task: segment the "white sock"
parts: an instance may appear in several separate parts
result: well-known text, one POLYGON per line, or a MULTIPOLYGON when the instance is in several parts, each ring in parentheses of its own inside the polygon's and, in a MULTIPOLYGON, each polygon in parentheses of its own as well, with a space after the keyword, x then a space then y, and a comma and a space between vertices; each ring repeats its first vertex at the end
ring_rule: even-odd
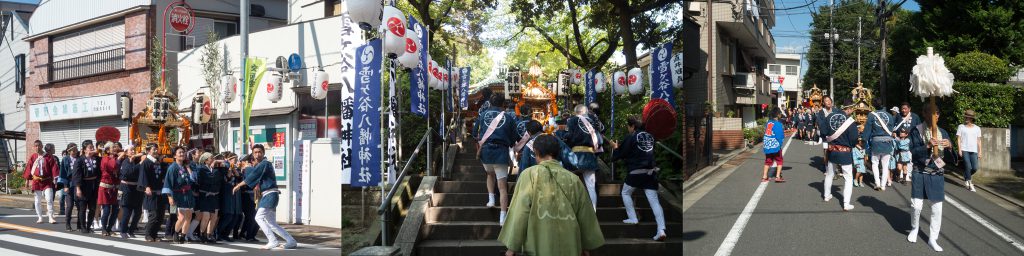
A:
POLYGON ((507 211, 501 211, 499 217, 499 225, 502 227, 506 219, 507 215, 507 211))
POLYGON ((496 202, 495 197, 496 199, 496 194, 494 193, 489 193, 489 201, 487 202, 492 203, 496 202))

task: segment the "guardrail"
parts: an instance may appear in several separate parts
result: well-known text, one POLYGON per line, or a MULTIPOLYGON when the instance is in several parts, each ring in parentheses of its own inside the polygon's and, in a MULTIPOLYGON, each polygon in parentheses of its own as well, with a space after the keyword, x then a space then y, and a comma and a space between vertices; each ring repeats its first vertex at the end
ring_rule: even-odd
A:
MULTIPOLYGON (((387 225, 388 221, 388 217, 392 208, 391 199, 397 191, 400 186, 394 184, 388 191, 377 211, 380 216, 381 224, 382 225, 381 236, 382 245, 387 245, 388 231, 387 225)), ((410 157, 406 162, 398 176, 395 180, 400 181, 405 177, 410 166, 414 162, 431 135, 432 129, 428 127, 425 134, 410 157)))
POLYGON ((50 81, 61 81, 107 73, 122 70, 124 70, 125 52, 125 48, 118 48, 105 51, 60 61, 53 62, 50 66, 50 81))

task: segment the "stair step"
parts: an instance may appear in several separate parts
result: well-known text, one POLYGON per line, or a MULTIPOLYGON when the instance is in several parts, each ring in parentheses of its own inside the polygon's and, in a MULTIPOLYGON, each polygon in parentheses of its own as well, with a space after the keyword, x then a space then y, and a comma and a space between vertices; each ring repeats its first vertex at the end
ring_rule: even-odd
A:
MULTIPOLYGON (((483 179, 478 181, 440 181, 435 187, 435 193, 487 193, 486 183, 483 179)), ((597 184, 597 190, 598 195, 619 195, 621 192, 622 183, 610 183, 600 184, 597 184)), ((515 182, 509 182, 509 187, 514 189, 515 182)))
MULTIPOLYGON (((488 194, 484 193, 434 193, 432 196, 433 206, 437 207, 452 206, 482 206, 488 201, 488 194)), ((622 198, 618 195, 603 195, 598 197, 598 207, 619 207, 623 206, 622 198)), ((634 202, 635 207, 645 208, 649 207, 646 197, 641 193, 634 193, 632 198, 634 202)))
MULTIPOLYGON (((492 222, 472 221, 452 221, 448 222, 429 222, 424 225, 421 236, 425 240, 491 240, 496 239, 500 233, 501 229, 496 220, 492 222)), ((646 238, 654 235, 657 225, 652 221, 643 221, 635 225, 622 223, 619 221, 614 222, 599 222, 604 238, 646 238)), ((682 223, 678 222, 668 222, 666 225, 666 234, 682 234, 682 223)))
MULTIPOLYGON (((681 237, 670 237, 663 242, 654 241, 648 238, 606 238, 603 246, 590 252, 595 255, 682 255, 682 243, 683 241, 681 237)), ((504 252, 508 249, 499 241, 495 240, 429 240, 418 243, 416 250, 416 255, 425 256, 470 255, 496 255, 504 252)))
MULTIPOLYGON (((484 206, 457 206, 453 207, 430 207, 426 213, 426 222, 433 222, 458 221, 467 221, 490 222, 497 223, 499 219, 500 208, 496 207, 491 208, 484 206)), ((598 207, 596 212, 598 220, 604 222, 618 222, 627 218, 626 210, 621 207, 598 207)), ((635 208, 638 218, 642 221, 654 221, 654 216, 650 208, 635 208)))

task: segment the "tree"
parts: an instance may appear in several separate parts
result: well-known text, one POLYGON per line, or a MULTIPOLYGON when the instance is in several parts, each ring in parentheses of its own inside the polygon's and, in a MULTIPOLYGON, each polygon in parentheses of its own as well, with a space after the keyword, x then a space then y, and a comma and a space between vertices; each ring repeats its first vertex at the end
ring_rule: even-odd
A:
MULTIPOLYGON (((907 1, 905 0, 901 0, 898 3, 892 4, 887 0, 879 0, 875 10, 876 20, 876 25, 879 29, 879 34, 881 38, 881 43, 880 52, 883 53, 879 55, 880 61, 881 77, 879 87, 881 92, 887 91, 887 60, 888 56, 887 47, 887 39, 889 35, 888 30, 888 23, 894 11, 899 10, 900 6, 907 1)), ((882 105, 886 104, 885 97, 882 97, 882 105)))
POLYGON ((150 70, 150 74, 151 90, 155 90, 155 89, 160 87, 161 83, 161 76, 163 75, 161 72, 161 57, 163 56, 162 47, 160 40, 156 37, 152 37, 150 44, 150 49, 149 53, 147 57, 147 62, 149 66, 150 70))
POLYGON ((202 48, 201 63, 203 68, 202 73, 204 80, 209 88, 209 92, 210 96, 213 100, 213 106, 215 109, 219 109, 220 102, 220 86, 219 82, 220 78, 223 74, 222 60, 222 56, 220 52, 220 44, 218 43, 219 37, 212 29, 207 32, 207 42, 202 48))
POLYGON ((637 66, 637 50, 638 44, 642 44, 649 48, 667 42, 666 39, 681 38, 682 28, 682 19, 675 19, 659 20, 658 16, 663 12, 673 15, 669 8, 670 4, 683 2, 676 0, 641 0, 637 1, 623 0, 608 0, 612 5, 619 28, 619 33, 623 40, 623 52, 626 58, 626 66, 637 66))
POLYGON ((515 0, 510 3, 511 11, 516 14, 515 21, 520 27, 520 32, 516 33, 513 37, 521 35, 528 29, 543 38, 547 44, 567 58, 572 63, 585 69, 601 66, 610 58, 617 48, 620 40, 619 29, 607 18, 610 13, 610 8, 601 4, 593 4, 585 0, 575 0, 561 1, 551 0, 541 1, 515 0))
POLYGON ((447 49, 439 47, 432 47, 432 53, 446 53, 457 56, 457 49, 462 48, 470 52, 479 52, 482 47, 480 35, 486 22, 489 11, 495 8, 498 0, 444 0, 440 1, 428 0, 409 0, 405 2, 398 2, 398 8, 404 10, 412 10, 411 14, 415 14, 420 22, 431 29, 427 35, 432 46, 444 45, 447 49), (441 35, 441 40, 435 40, 437 35, 441 35))
MULTIPOLYGON (((878 68, 879 52, 871 50, 879 45, 878 27, 870 22, 874 17, 874 5, 864 0, 848 0, 837 5, 832 21, 840 40, 834 43, 834 66, 832 74, 834 78, 835 90, 834 94, 837 105, 843 103, 842 99, 850 99, 850 90, 857 85, 857 47, 858 17, 862 17, 861 56, 861 80, 864 87, 869 88, 875 88, 880 81, 878 68)), ((829 17, 828 6, 822 6, 817 13, 812 14, 811 42, 807 58, 809 65, 807 72, 804 78, 804 89, 809 89, 816 83, 819 88, 827 89, 829 84, 829 41, 823 35, 829 32, 829 17)), ((876 91, 875 95, 881 94, 876 91)))
POLYGON ((923 34, 925 46, 932 46, 949 56, 953 56, 960 53, 978 51, 991 54, 1008 61, 1013 65, 1024 65, 1024 48, 1021 44, 1024 40, 1024 0, 968 1, 917 0, 921 8, 922 26, 919 28, 923 34))

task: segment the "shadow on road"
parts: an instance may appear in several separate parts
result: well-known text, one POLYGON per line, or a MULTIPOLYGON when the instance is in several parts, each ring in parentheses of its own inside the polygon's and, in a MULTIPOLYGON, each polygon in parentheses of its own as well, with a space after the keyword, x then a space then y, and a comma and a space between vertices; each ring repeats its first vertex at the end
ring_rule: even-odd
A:
MULTIPOLYGON (((824 191, 824 187, 823 182, 813 182, 808 184, 809 187, 814 188, 818 195, 823 195, 824 191)), ((837 194, 835 189, 833 189, 833 196, 834 198, 838 198, 841 194, 841 192, 837 194)))
POLYGON ((862 196, 857 198, 857 202, 867 207, 869 207, 876 213, 884 217, 893 229, 893 230, 902 234, 908 234, 908 231, 911 227, 909 222, 911 214, 897 207, 892 206, 871 196, 862 196))
POLYGON ((691 232, 684 232, 681 238, 685 241, 691 241, 699 239, 707 234, 703 231, 693 231, 691 232))
POLYGON ((810 158, 811 162, 807 165, 822 173, 824 173, 824 163, 825 165, 824 158, 821 156, 814 156, 810 158))

